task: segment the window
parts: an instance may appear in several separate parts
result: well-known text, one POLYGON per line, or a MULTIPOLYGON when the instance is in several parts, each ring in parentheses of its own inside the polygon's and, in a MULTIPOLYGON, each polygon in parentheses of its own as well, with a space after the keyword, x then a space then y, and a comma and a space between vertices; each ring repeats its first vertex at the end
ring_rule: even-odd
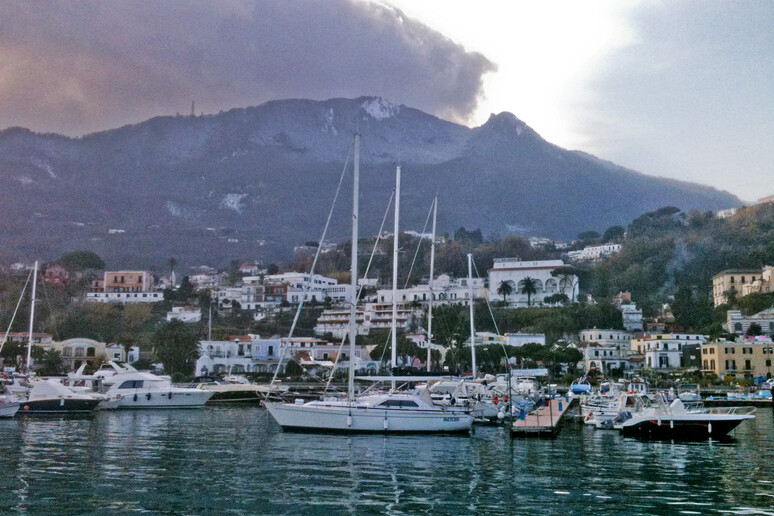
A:
POLYGON ((750 347, 744 347, 743 350, 743 354, 753 354, 753 349, 750 347))
POLYGON ((737 331, 741 332, 743 329, 742 324, 738 322, 734 324, 734 329, 735 333, 737 331))
POLYGON ((771 367, 771 359, 766 359, 766 367, 771 367))
POLYGON ((752 369, 751 364, 751 360, 747 359, 745 361, 745 368, 746 370, 750 370, 752 369))
POLYGON ((411 408, 418 408, 418 404, 411 400, 399 400, 389 399, 384 401, 377 406, 382 407, 390 407, 411 408))
POLYGON ((143 384, 143 380, 127 380, 129 381, 124 381, 119 387, 119 389, 133 389, 142 388, 143 384))

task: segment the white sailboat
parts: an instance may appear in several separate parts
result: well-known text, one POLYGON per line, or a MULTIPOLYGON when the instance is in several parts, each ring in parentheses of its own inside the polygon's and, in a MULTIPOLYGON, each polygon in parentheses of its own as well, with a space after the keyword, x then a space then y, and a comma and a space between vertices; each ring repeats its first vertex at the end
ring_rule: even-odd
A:
MULTIPOLYGON (((356 306, 357 300, 353 298, 350 312, 348 394, 347 399, 289 403, 264 402, 266 407, 274 419, 286 430, 342 432, 347 433, 370 432, 399 433, 439 433, 470 432, 474 418, 469 414, 456 412, 434 404, 427 390, 416 393, 398 393, 394 392, 356 397, 354 391, 354 372, 355 343, 357 331, 356 306)), ((353 297, 357 289, 358 263, 359 171, 359 135, 355 134, 354 150, 351 278, 353 297)), ((396 171, 396 188, 394 246, 394 256, 397 256, 400 185, 400 166, 396 171)), ((395 307, 395 296, 393 296, 393 313, 392 368, 396 366, 395 307)), ((397 260, 393 268, 393 286, 397 282, 397 260)))
POLYGON ((19 401, 20 413, 28 414, 43 413, 85 413, 92 412, 97 406, 101 400, 90 395, 74 391, 53 379, 45 380, 34 377, 31 371, 31 356, 36 300, 36 292, 38 268, 37 260, 34 265, 32 276, 32 292, 30 312, 29 333, 25 366, 27 375, 15 375, 13 383, 7 386, 8 390, 15 394, 19 401))

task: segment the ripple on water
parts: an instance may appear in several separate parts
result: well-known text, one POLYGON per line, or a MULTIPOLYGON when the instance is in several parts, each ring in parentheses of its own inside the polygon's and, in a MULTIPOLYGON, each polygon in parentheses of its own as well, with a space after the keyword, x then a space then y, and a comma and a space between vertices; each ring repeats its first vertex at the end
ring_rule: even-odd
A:
POLYGON ((352 514, 566 513, 655 514, 679 511, 684 514, 703 513, 772 514, 774 441, 771 413, 760 413, 757 420, 738 429, 733 440, 721 443, 682 443, 644 442, 569 424, 556 440, 512 440, 502 428, 479 428, 473 437, 443 436, 347 436, 282 433, 261 408, 222 408, 189 411, 149 411, 102 413, 86 418, 21 418, 0 422, 0 452, 3 460, 0 511, 76 513, 126 513, 143 512, 255 514, 352 514))

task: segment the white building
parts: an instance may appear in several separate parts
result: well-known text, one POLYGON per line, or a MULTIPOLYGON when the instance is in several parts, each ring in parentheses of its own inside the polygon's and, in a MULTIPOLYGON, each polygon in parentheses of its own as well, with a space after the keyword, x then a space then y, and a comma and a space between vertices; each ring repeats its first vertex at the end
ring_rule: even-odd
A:
POLYGON ((338 280, 317 274, 311 275, 307 273, 293 272, 287 272, 281 274, 269 275, 265 277, 265 281, 275 284, 283 284, 288 285, 286 300, 291 303, 299 303, 302 299, 306 302, 323 302, 328 298, 335 302, 349 303, 352 299, 351 284, 338 284, 338 280))
POLYGON ((744 316, 740 310, 727 310, 727 321, 725 327, 729 333, 744 334, 749 330, 751 324, 759 324, 763 334, 774 335, 774 308, 770 308, 750 316, 744 316))
POLYGON ((644 367, 658 369, 669 369, 682 367, 683 349, 689 346, 699 346, 707 342, 709 336, 698 334, 653 334, 631 339, 631 351, 644 357, 644 367))
POLYGON ((531 305, 541 305, 546 297, 564 292, 570 300, 575 301, 577 297, 577 276, 571 275, 566 278, 552 276, 551 272, 567 265, 562 260, 522 261, 517 258, 500 258, 494 260, 494 266, 489 271, 489 301, 501 301, 503 297, 497 291, 502 282, 508 282, 513 292, 506 297, 507 303, 513 306, 528 306, 528 295, 523 292, 524 278, 533 278, 537 292, 531 296, 531 305))
POLYGON ((621 244, 603 244, 605 245, 593 246, 588 246, 581 250, 567 252, 567 255, 570 260, 579 261, 596 261, 620 252, 621 248, 621 244))
POLYGON ((728 209, 720 210, 715 213, 715 217, 719 219, 726 219, 731 217, 736 214, 737 210, 737 208, 730 208, 728 209))
MULTIPOLYGON (((315 366, 330 367, 346 368, 349 364, 349 346, 344 347, 321 340, 307 337, 262 339, 260 335, 250 334, 239 336, 233 336, 225 341, 200 341, 200 357, 197 361, 195 369, 197 376, 215 373, 273 372, 282 356, 285 366, 291 358, 297 360, 306 368, 315 366)), ((356 368, 377 370, 377 365, 363 356, 364 352, 361 346, 357 346, 355 352, 356 368)))
MULTIPOLYGON (((418 302, 427 305, 432 298, 436 305, 457 303, 468 305, 471 298, 471 284, 473 292, 473 300, 486 298, 487 293, 484 278, 466 278, 452 279, 449 275, 443 274, 433 280, 432 286, 425 284, 397 290, 397 302, 402 303, 418 302)), ((378 289, 377 294, 377 303, 392 303, 392 289, 378 289)))
POLYGON ((615 369, 633 369, 638 367, 639 361, 632 361, 631 340, 635 335, 631 332, 623 330, 593 328, 579 331, 579 340, 586 345, 584 349, 584 367, 587 371, 594 369, 607 373, 615 369))
POLYGON ((222 308, 231 308, 235 300, 243 310, 254 310, 265 307, 265 286, 258 284, 247 283, 240 286, 230 287, 219 287, 217 291, 218 306, 222 308))
POLYGON ((176 307, 173 307, 171 311, 166 313, 166 321, 179 320, 185 323, 193 323, 200 322, 202 318, 201 308, 188 306, 180 306, 176 307))
POLYGON ((631 303, 629 304, 623 304, 619 307, 622 313, 623 325, 626 330, 633 332, 638 332, 643 330, 643 314, 642 310, 637 308, 636 304, 631 303))
POLYGON ((525 333, 519 332, 517 333, 506 333, 504 336, 506 345, 519 347, 529 343, 535 343, 545 345, 545 334, 535 333, 525 333))
MULTIPOLYGON (((357 310, 357 327, 358 335, 367 335, 373 330, 379 330, 386 331, 391 329, 392 319, 392 304, 374 303, 367 303, 357 310)), ((340 339, 349 333, 350 310, 346 307, 325 310, 318 319, 314 331, 316 335, 324 335, 330 333, 335 339, 340 339)), ((408 331, 416 320, 420 317, 423 311, 411 308, 408 304, 399 303, 397 309, 397 326, 399 330, 408 331)))

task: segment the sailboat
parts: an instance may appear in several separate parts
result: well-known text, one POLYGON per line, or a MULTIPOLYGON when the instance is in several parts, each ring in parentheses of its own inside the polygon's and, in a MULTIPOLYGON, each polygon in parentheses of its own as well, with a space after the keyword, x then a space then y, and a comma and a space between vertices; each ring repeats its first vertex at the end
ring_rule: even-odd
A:
POLYGON ((37 260, 34 265, 30 319, 26 363, 26 376, 16 376, 8 389, 15 393, 20 400, 20 413, 80 413, 93 411, 102 400, 88 394, 76 392, 54 380, 45 380, 32 377, 30 367, 36 297, 36 290, 38 267, 37 260))
MULTIPOLYGON (((349 341, 350 345, 347 399, 342 399, 289 403, 264 402, 268 411, 284 430, 356 433, 374 432, 387 433, 447 433, 470 432, 474 418, 469 414, 452 411, 443 406, 435 405, 427 390, 413 393, 390 392, 385 394, 355 396, 354 387, 355 342, 357 333, 356 302, 358 267, 359 172, 360 136, 356 133, 354 144, 353 199, 352 230, 351 279, 353 296, 350 314, 349 341)), ((400 186, 400 165, 396 170, 394 255, 397 251, 400 186)), ((395 326, 393 321, 392 366, 396 366, 396 349, 395 326)), ((396 262, 393 269, 395 285, 396 262)), ((397 311, 394 304, 393 315, 397 311)))

